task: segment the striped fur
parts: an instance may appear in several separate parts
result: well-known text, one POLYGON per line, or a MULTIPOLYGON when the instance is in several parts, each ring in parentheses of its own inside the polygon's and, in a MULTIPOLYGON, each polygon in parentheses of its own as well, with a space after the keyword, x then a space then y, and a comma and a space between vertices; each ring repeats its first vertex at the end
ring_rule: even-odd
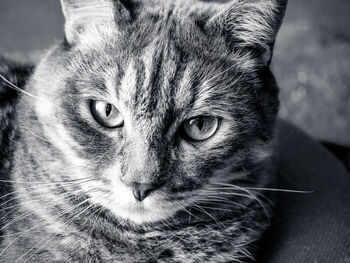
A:
POLYGON ((15 197, 11 205, 16 206, 5 225, 5 239, 0 250, 0 259, 33 262, 245 262, 253 251, 252 247, 268 223, 269 204, 259 191, 248 188, 268 187, 273 181, 273 152, 274 128, 278 105, 278 88, 268 66, 274 40, 283 16, 285 2, 276 0, 260 1, 233 1, 229 4, 182 1, 96 1, 62 0, 66 23, 66 39, 62 44, 52 47, 37 66, 25 89, 32 97, 22 95, 17 107, 16 140, 11 177, 15 197), (211 139, 196 143, 186 140, 180 128, 186 119, 200 115, 215 116, 221 119, 219 129, 211 139), (96 122, 90 112, 89 103, 91 99, 104 100, 116 106, 124 117, 125 127, 115 130, 104 128, 96 122), (161 186, 141 203, 135 200, 131 190, 124 182, 154 183, 161 186))

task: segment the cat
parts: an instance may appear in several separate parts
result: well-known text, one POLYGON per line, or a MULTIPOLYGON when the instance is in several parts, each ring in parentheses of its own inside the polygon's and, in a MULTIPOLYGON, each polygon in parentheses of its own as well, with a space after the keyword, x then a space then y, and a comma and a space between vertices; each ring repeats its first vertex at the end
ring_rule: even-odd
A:
POLYGON ((1 99, 1 171, 3 192, 0 209, 2 214, 0 262, 247 262, 254 257, 258 242, 269 223, 270 212, 269 201, 263 190, 272 186, 275 178, 274 161, 275 123, 279 105, 277 84, 269 68, 276 36, 286 9, 287 0, 234 0, 223 3, 213 1, 109 0, 61 0, 65 21, 65 40, 49 49, 35 67, 16 65, 2 60, 0 85, 1 99), (13 77, 19 75, 18 81, 13 77))

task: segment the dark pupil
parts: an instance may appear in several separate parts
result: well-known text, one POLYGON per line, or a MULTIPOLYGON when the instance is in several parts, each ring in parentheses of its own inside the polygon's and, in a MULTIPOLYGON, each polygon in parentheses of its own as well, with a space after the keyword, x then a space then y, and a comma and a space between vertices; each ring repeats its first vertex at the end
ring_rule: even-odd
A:
POLYGON ((198 118, 197 125, 199 130, 202 131, 202 130, 204 126, 204 121, 205 123, 204 118, 198 118))
POLYGON ((106 107, 106 115, 108 118, 111 113, 112 109, 112 105, 111 104, 107 104, 106 107))

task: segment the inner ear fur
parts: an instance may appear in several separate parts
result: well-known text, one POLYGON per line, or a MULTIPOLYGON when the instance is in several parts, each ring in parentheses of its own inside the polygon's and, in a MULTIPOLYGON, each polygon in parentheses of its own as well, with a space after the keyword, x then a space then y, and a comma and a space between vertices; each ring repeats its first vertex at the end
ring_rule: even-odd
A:
POLYGON ((121 26, 126 23, 131 19, 131 14, 128 8, 132 5, 124 5, 121 0, 61 0, 62 9, 65 19, 65 33, 68 43, 73 44, 79 42, 84 35, 85 34, 90 34, 89 38, 93 38, 100 31, 104 31, 109 26, 116 27, 121 26))
POLYGON ((268 65, 270 62, 276 37, 284 17, 287 4, 287 0, 233 0, 228 4, 210 21, 210 25, 214 25, 222 29, 232 43, 237 47, 254 49, 264 65, 268 65))

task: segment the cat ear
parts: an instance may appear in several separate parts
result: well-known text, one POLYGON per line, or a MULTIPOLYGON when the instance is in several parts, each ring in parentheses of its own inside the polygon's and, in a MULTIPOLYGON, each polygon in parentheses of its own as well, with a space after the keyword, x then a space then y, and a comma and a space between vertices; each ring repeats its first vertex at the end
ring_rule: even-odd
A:
POLYGON ((123 4, 120 0, 60 0, 65 18, 65 32, 67 41, 71 44, 78 42, 84 34, 90 34, 89 38, 96 37, 99 31, 104 30, 105 32, 109 25, 112 28, 127 22, 131 17, 130 12, 123 4))
POLYGON ((237 46, 253 48, 258 54, 264 65, 268 65, 270 62, 276 37, 284 16, 287 3, 287 0, 234 0, 233 3, 226 5, 227 8, 218 15, 212 19, 215 24, 224 29, 225 33, 229 35, 229 39, 237 46))

